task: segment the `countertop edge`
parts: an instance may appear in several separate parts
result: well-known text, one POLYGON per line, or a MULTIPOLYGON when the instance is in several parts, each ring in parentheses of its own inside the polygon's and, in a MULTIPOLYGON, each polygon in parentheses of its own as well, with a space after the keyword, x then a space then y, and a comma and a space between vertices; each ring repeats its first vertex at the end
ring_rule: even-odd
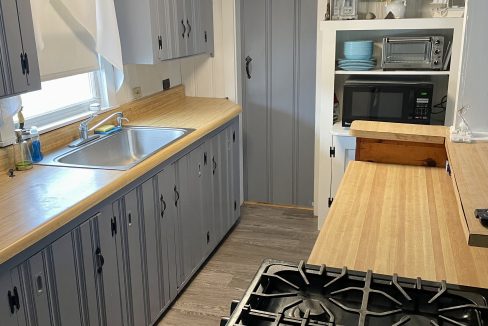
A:
POLYGON ((62 227, 76 219, 83 213, 99 204, 108 197, 114 194, 122 188, 141 177, 155 167, 163 163, 170 158, 230 121, 239 115, 243 111, 239 104, 230 105, 230 110, 204 127, 199 128, 180 140, 176 142, 145 160, 131 169, 123 172, 112 181, 76 204, 70 207, 17 240, 10 245, 0 250, 0 265, 1 265, 51 234, 62 227))

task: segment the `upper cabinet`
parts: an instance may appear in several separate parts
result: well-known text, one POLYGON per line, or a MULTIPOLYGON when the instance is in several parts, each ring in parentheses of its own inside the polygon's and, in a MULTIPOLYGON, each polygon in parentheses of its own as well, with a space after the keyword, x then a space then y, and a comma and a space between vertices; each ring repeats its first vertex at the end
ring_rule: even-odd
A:
POLYGON ((123 59, 125 64, 154 64, 166 60, 199 54, 207 52, 213 55, 213 17, 212 0, 143 0, 139 1, 125 0, 115 0, 116 9, 122 48, 123 59))
POLYGON ((30 2, 29 0, 2 0, 0 3, 0 97, 19 94, 40 89, 41 85, 38 61, 30 2))

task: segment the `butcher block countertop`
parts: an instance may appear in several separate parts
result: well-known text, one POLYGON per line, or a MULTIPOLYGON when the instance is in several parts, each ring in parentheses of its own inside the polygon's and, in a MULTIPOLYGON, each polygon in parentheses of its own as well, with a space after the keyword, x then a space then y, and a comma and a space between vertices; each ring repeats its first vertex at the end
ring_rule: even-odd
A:
POLYGON ((362 138, 389 140, 415 142, 438 144, 444 144, 449 132, 449 128, 442 126, 420 125, 394 123, 367 121, 363 121, 357 120, 352 123, 350 130, 351 135, 355 137, 362 138))
POLYGON ((467 244, 458 210, 454 188, 450 177, 444 169, 413 166, 383 164, 363 162, 351 162, 348 167, 338 193, 312 252, 308 262, 312 264, 323 264, 336 267, 346 266, 351 269, 364 271, 369 270, 383 274, 391 274, 396 273, 401 276, 431 280, 445 280, 450 283, 488 288, 488 249, 470 246, 467 244))
POLYGON ((15 178, 10 178, 3 174, 0 178, 0 265, 15 256, 101 202, 108 197, 137 179, 155 167, 201 138, 239 115, 241 107, 225 99, 193 98, 185 97, 183 86, 166 92, 162 92, 150 97, 124 105, 119 108, 131 121, 127 125, 146 126, 192 128, 196 130, 127 171, 117 171, 41 166, 35 166, 33 170, 25 172, 16 172, 15 178))

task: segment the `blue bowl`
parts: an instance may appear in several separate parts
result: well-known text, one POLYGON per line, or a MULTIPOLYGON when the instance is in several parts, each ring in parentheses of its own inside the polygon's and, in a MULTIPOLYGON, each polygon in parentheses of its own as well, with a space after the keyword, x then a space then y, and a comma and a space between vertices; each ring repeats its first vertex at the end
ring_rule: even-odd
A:
POLYGON ((370 60, 372 56, 371 54, 364 55, 352 54, 348 54, 350 55, 345 54, 345 58, 351 60, 370 60))
POLYGON ((344 42, 344 46, 373 46, 373 41, 371 40, 364 40, 362 41, 350 41, 344 42))

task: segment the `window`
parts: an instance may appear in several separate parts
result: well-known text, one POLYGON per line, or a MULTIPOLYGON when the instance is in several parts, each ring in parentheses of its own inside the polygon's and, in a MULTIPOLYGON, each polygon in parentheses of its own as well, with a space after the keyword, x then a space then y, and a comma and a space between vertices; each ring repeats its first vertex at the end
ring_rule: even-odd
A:
POLYGON ((90 104, 100 101, 99 90, 99 85, 97 73, 85 73, 43 82, 41 90, 21 95, 23 107, 23 112, 26 122, 26 126, 44 126, 67 119, 76 117, 87 112, 90 104))

